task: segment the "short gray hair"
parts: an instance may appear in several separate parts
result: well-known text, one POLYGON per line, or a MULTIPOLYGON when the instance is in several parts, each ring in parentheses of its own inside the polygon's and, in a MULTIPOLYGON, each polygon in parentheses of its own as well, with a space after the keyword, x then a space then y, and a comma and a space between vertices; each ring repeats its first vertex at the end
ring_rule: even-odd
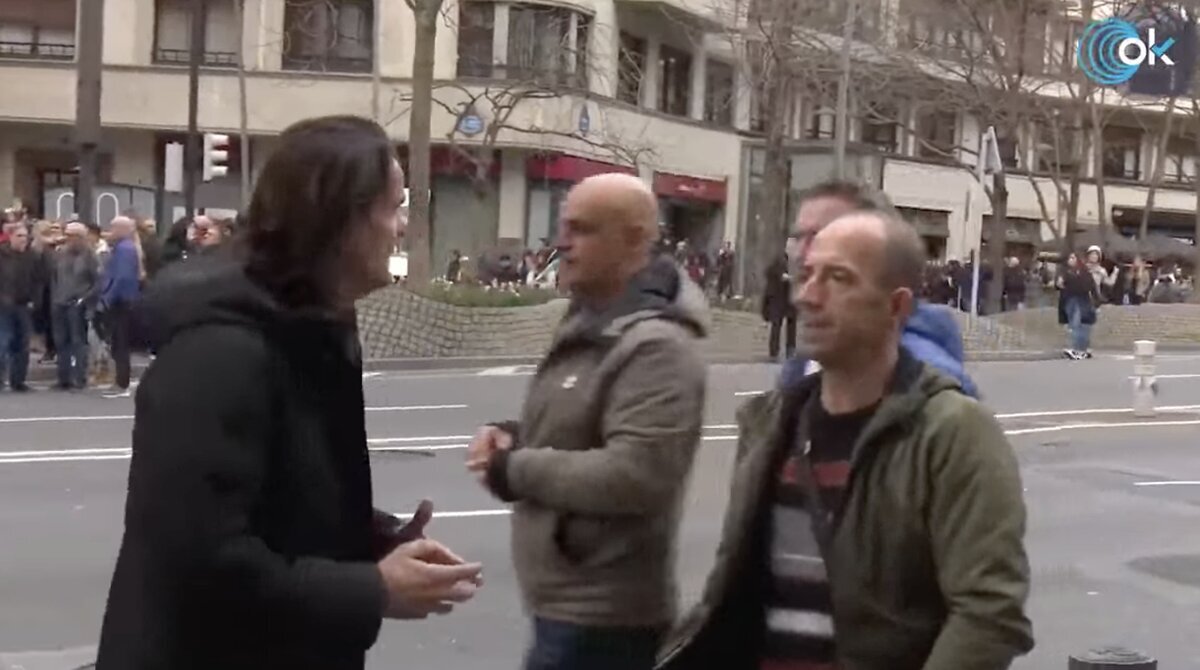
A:
POLYGON ((851 205, 855 211, 872 212, 877 212, 902 222, 903 218, 890 199, 883 191, 868 184, 851 180, 839 179, 834 179, 821 182, 803 192, 800 197, 800 202, 821 197, 839 199, 851 205))

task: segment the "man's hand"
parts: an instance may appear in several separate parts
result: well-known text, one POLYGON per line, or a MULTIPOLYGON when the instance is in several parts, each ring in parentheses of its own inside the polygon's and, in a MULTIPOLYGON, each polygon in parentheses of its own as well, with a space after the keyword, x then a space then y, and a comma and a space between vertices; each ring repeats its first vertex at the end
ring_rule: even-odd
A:
POLYGON ((469 445, 466 466, 468 470, 474 474, 482 485, 487 489, 487 471, 493 455, 498 451, 511 449, 513 444, 513 435, 496 426, 484 426, 479 429, 469 445))
POLYGON ((426 538, 400 545, 377 564, 387 592, 387 602, 384 612, 384 617, 399 619, 422 619, 433 613, 445 614, 450 612, 455 604, 469 601, 482 584, 482 564, 468 563, 438 542, 426 538))

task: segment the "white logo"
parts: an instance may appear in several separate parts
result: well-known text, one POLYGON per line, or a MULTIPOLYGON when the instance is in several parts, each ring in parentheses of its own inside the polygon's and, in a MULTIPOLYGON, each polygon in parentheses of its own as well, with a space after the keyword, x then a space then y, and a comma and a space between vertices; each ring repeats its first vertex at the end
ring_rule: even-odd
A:
POLYGON ((576 386, 578 379, 578 375, 570 375, 564 379, 561 387, 564 389, 572 389, 576 386))

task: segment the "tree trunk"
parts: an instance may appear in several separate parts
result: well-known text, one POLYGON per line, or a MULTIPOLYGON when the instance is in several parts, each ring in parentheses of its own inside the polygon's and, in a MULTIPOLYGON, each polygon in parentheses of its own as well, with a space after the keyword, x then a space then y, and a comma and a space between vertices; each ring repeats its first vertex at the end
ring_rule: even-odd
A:
MULTIPOLYGON (((1094 149, 1094 157, 1095 179, 1097 195, 1097 215, 1100 234, 1103 240, 1108 240, 1109 216, 1105 193, 1104 156, 1105 145, 1103 135, 1103 125, 1100 115, 1100 105, 1089 103, 1091 108, 1092 130, 1094 149)), ((1068 246, 1068 251, 1073 250, 1068 246)))
MULTIPOLYGON (((1075 232, 1078 221, 1078 215, 1081 193, 1081 182, 1086 171, 1090 147, 1089 134, 1084 130, 1085 124, 1083 102, 1076 108, 1073 120, 1073 132, 1078 133, 1073 148, 1073 167, 1070 177, 1065 224, 1064 240, 1068 249, 1074 246, 1075 232)), ((1084 87, 1084 96, 1088 95, 1090 87, 1084 87)))
POLYGON ((425 286, 431 277, 431 240, 430 207, 431 172, 430 164, 431 126, 435 44, 438 18, 442 0, 412 0, 416 24, 414 51, 413 88, 408 153, 410 202, 406 235, 408 258, 408 284, 414 286, 425 286))
MULTIPOLYGON (((237 72, 239 96, 239 156, 241 209, 243 213, 248 210, 251 196, 250 136, 248 130, 248 107, 244 40, 239 45, 239 52, 237 72)), ((245 0, 235 0, 235 15, 239 21, 243 20, 245 8, 245 0)))
POLYGON ((1157 148, 1152 172, 1139 230, 1139 241, 1143 246, 1148 233, 1148 227, 1150 215, 1153 209, 1158 185, 1161 180, 1168 146, 1171 134, 1176 101, 1176 97, 1170 97, 1167 102, 1165 120, 1157 148))
MULTIPOLYGON (((993 273, 986 296, 980 291, 981 300, 986 300, 987 314, 996 314, 1000 312, 1005 266, 1005 257, 1007 234, 1007 208, 1009 195, 1006 183, 1006 172, 1001 168, 993 174, 993 186, 991 198, 992 212, 992 225, 990 233, 990 243, 986 260, 993 273)), ((980 281, 983 281, 985 265, 980 265, 980 281)))
MULTIPOLYGON (((1195 143, 1196 155, 1200 157, 1200 100, 1192 98, 1193 138, 1195 143)), ((1195 250, 1195 269, 1200 271, 1200 206, 1197 206, 1195 216, 1195 224, 1193 245, 1195 250)), ((1198 198, 1197 202, 1200 203, 1200 174, 1192 180, 1198 198)), ((1194 302, 1200 301, 1200 290, 1193 290, 1192 296, 1194 302)))

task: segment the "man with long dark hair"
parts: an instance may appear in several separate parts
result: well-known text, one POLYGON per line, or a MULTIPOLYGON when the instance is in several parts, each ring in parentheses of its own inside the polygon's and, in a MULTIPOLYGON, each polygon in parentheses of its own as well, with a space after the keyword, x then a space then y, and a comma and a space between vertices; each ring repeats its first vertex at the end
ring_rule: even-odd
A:
POLYGON ((143 298, 159 353, 138 387, 125 530, 104 621, 97 670, 205 669, 362 669, 366 650, 374 644, 383 618, 421 618, 471 598, 482 570, 421 533, 431 509, 425 502, 408 526, 372 508, 372 486, 363 408, 362 365, 355 323, 355 301, 391 282, 387 261, 396 235, 405 182, 389 138, 376 123, 355 117, 329 117, 302 122, 287 129, 259 177, 240 246, 228 254, 207 254, 166 270, 143 298))

